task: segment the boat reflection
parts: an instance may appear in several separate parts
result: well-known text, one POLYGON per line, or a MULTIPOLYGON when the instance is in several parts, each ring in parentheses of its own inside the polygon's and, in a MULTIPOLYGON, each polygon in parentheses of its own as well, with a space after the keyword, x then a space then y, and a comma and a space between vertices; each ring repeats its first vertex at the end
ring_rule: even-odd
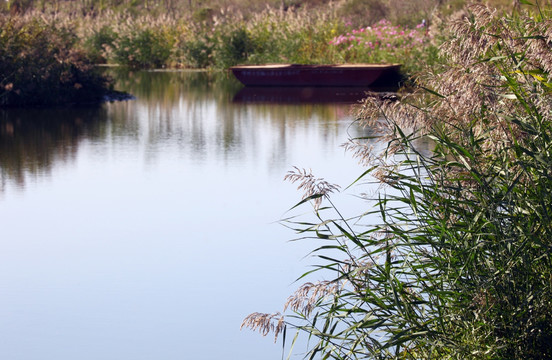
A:
POLYGON ((393 92, 397 89, 383 88, 351 87, 248 87, 243 88, 233 96, 233 102, 238 103, 266 103, 297 104, 302 103, 325 104, 353 104, 358 102, 367 97, 367 93, 371 93, 376 92, 384 94, 385 93, 393 92))

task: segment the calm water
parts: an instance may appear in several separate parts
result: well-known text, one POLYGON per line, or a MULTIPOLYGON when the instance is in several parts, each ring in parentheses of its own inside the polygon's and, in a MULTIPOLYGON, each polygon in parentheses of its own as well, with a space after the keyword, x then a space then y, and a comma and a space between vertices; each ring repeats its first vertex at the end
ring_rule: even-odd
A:
MULTIPOLYGON (((177 72, 118 73, 118 88, 136 95, 133 101, 105 104, 98 108, 0 111, 0 221, 3 227, 0 242, 0 359, 20 360, 259 359, 281 359, 281 345, 248 330, 239 331, 242 319, 252 311, 271 312, 280 310, 288 295, 299 286, 294 281, 314 260, 304 257, 314 246, 308 242, 288 242, 296 234, 277 223, 300 197, 294 186, 281 180, 292 166, 312 168, 316 175, 346 186, 363 171, 339 146, 350 136, 358 135, 358 129, 350 127, 349 104, 315 104, 311 93, 304 104, 293 100, 300 95, 281 92, 260 94, 239 92, 240 85, 224 74, 177 72)), ((357 203, 348 195, 341 197, 342 204, 357 203)), ((346 208, 354 214, 356 204, 346 208)))

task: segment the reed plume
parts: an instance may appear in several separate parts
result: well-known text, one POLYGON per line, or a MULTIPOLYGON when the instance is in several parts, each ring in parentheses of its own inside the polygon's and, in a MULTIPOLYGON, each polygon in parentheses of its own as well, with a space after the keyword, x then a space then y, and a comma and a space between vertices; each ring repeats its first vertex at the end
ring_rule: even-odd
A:
POLYGON ((285 325, 284 321, 284 317, 279 313, 270 314, 264 313, 260 313, 256 312, 249 315, 244 319, 240 328, 247 327, 254 331, 258 330, 263 336, 265 336, 272 332, 274 333, 274 342, 276 342, 279 334, 284 330, 285 325))
POLYGON ((294 166, 294 170, 291 170, 285 175, 284 180, 293 183, 299 182, 298 190, 303 190, 303 199, 313 198, 314 207, 317 211, 322 203, 322 199, 335 191, 339 191, 340 185, 332 184, 321 178, 317 178, 312 174, 312 170, 300 169, 294 166))

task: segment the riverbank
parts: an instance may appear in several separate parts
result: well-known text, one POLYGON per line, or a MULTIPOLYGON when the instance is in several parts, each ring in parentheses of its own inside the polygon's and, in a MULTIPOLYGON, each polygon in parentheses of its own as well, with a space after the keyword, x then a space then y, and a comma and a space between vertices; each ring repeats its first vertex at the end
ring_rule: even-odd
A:
POLYGON ((156 17, 144 14, 138 16, 124 12, 104 12, 97 16, 55 15, 39 12, 31 12, 21 15, 0 15, 0 24, 3 30, 0 36, 0 106, 39 106, 100 101, 110 90, 110 82, 93 70, 96 64, 120 65, 135 69, 183 68, 206 69, 224 69, 237 64, 289 63, 310 64, 401 62, 404 73, 411 74, 420 70, 422 64, 432 64, 435 60, 434 55, 437 43, 427 27, 420 25, 413 28, 401 27, 384 20, 370 26, 352 28, 330 11, 318 10, 314 11, 302 10, 283 12, 273 9, 267 9, 257 14, 251 14, 247 19, 238 13, 221 13, 199 22, 190 22, 185 18, 163 15, 156 17))
POLYGON ((12 0, 1 6, 4 12, 0 17, 2 24, 0 58, 0 106, 39 105, 88 102, 100 100, 110 88, 109 81, 93 72, 93 64, 115 64, 137 69, 173 68, 224 69, 239 64, 291 63, 306 64, 381 63, 401 63, 403 75, 411 79, 417 74, 433 68, 440 61, 436 52, 446 29, 444 19, 461 6, 461 2, 453 7, 443 7, 439 1, 428 0, 417 10, 391 1, 385 5, 376 5, 369 1, 362 7, 358 1, 344 3, 306 2, 288 7, 268 6, 262 9, 245 7, 243 2, 237 1, 226 7, 210 7, 211 2, 187 8, 176 2, 163 11, 165 5, 136 2, 136 6, 109 5, 110 1, 102 1, 98 7, 91 2, 48 5, 27 0, 25 8, 19 1, 12 0), (363 19, 358 13, 367 14, 363 19))

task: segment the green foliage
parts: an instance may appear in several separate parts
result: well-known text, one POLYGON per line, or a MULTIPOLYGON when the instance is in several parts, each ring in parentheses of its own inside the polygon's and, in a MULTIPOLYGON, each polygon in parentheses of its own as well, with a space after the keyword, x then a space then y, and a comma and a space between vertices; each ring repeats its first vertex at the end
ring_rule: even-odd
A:
POLYGON ((214 45, 212 39, 208 36, 201 36, 194 39, 190 39, 189 41, 185 41, 181 47, 180 51, 181 50, 183 54, 183 61, 189 66, 196 68, 207 68, 213 66, 213 59, 212 54, 214 45))
POLYGON ((106 79, 93 72, 91 67, 85 63, 83 54, 75 48, 76 39, 71 28, 53 24, 49 24, 37 19, 28 19, 6 17, 0 16, 0 106, 43 105, 90 102, 99 102, 107 92, 106 79))
POLYGON ((92 63, 99 64, 104 64, 107 62, 109 51, 112 49, 117 38, 117 35, 110 25, 103 25, 96 31, 92 31, 92 34, 87 38, 84 41, 83 47, 88 58, 92 63))
POLYGON ((118 64, 125 65, 134 68, 159 68, 164 67, 172 52, 172 41, 165 32, 150 28, 144 28, 122 34, 121 33, 115 43, 114 59, 118 64))
POLYGON ((216 50, 216 63, 219 67, 224 68, 246 62, 251 53, 255 50, 252 39, 244 25, 237 25, 232 29, 224 29, 227 31, 222 31, 219 38, 218 38, 216 50))
POLYGON ((205 24, 186 28, 179 46, 185 66, 200 67, 208 66, 224 68, 241 63, 248 63, 252 64, 286 62, 301 63, 328 63, 334 60, 329 42, 337 29, 341 29, 336 19, 328 16, 322 12, 315 12, 308 14, 304 12, 292 13, 282 13, 278 11, 266 11, 246 21, 231 15, 218 21, 214 24, 205 24))

